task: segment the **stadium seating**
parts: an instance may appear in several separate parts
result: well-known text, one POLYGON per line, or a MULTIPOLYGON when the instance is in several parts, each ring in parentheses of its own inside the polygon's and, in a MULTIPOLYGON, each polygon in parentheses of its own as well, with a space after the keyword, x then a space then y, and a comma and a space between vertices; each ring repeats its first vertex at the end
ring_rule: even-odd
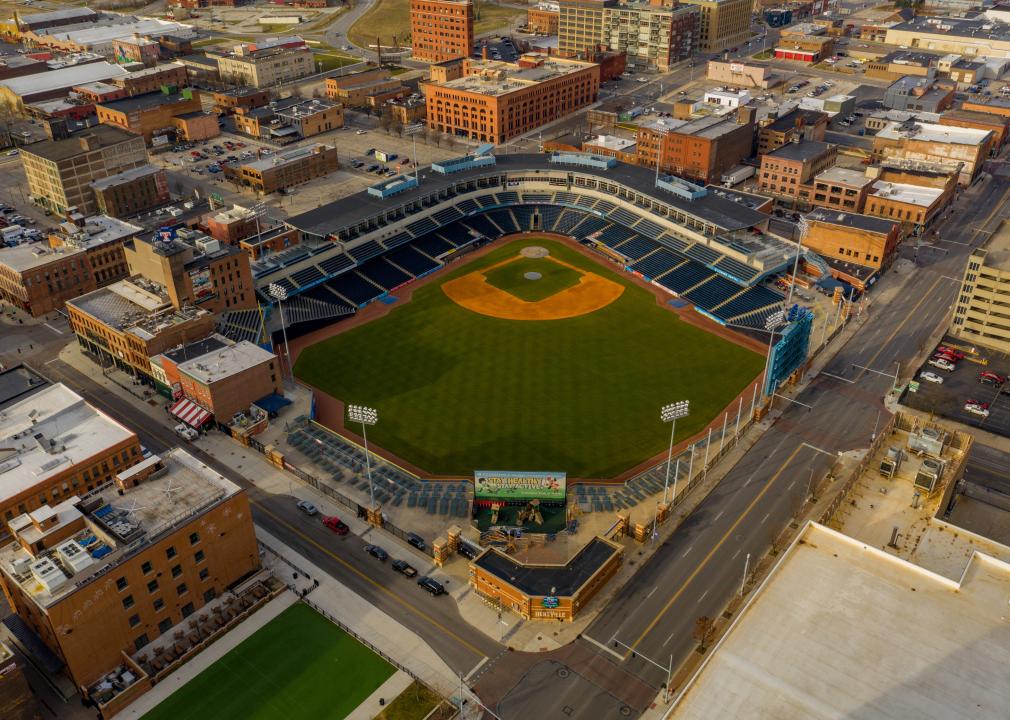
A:
POLYGON ((539 228, 544 231, 553 232, 556 224, 564 209, 548 205, 544 205, 536 208, 540 216, 540 223, 539 228))
POLYGON ((678 265, 684 262, 683 258, 664 248, 660 248, 632 265, 631 269, 642 274, 649 279, 654 279, 662 275, 678 265))
POLYGON ((742 316, 746 316, 770 305, 780 305, 784 299, 782 295, 762 285, 748 288, 714 310, 714 314, 725 320, 730 320, 742 316))
POLYGON ((571 205, 576 204, 577 195, 570 192, 557 192, 555 194, 554 203, 561 205, 571 205))
POLYGON ((430 233, 415 240, 411 245, 432 258, 436 258, 440 255, 454 249, 454 246, 442 238, 436 233, 430 233))
POLYGON ((507 205, 518 204, 520 201, 518 193, 509 191, 510 192, 500 192, 496 194, 497 203, 501 205, 507 205))
POLYGON ((421 252, 417 251, 412 245, 407 245, 394 250, 385 257, 392 263, 415 276, 419 276, 438 268, 439 264, 421 252))
POLYGON ((616 204, 609 201, 600 199, 596 203, 594 209, 605 214, 609 214, 617 207, 616 204))
POLYGON ((607 225, 607 221, 595 216, 590 216, 575 229, 578 237, 587 237, 603 229, 607 225))
POLYGON ((553 202, 551 193, 539 193, 527 192, 523 194, 523 202, 527 204, 549 204, 553 202))
POLYGON ((460 218, 462 215, 455 206, 447 206, 438 210, 430 216, 433 221, 439 225, 444 225, 460 218))
POLYGON ((700 243, 696 243, 686 250, 684 254, 690 258, 704 264, 710 264, 716 262, 724 255, 700 243))
POLYGON ((488 218, 500 229, 500 234, 509 234, 518 232, 519 229, 511 213, 504 209, 487 212, 484 216, 488 218))
POLYGON ((475 215, 465 219, 462 224, 468 228, 488 238, 495 239, 501 236, 501 231, 489 220, 483 215, 475 215))
POLYGON ((588 196, 582 195, 577 195, 575 203, 586 208, 593 208, 596 203, 596 199, 588 196))
POLYGON ((493 194, 486 194, 488 195, 479 196, 473 199, 483 208, 484 208, 499 204, 496 198, 493 194))
POLYGON ((608 212, 608 219, 616 223, 627 226, 630 226, 634 224, 639 220, 640 217, 622 208, 616 208, 608 212))
POLYGON ((411 235, 405 232, 400 232, 393 236, 382 241, 382 243, 386 248, 391 249, 407 243, 411 241, 412 237, 411 235))
POLYGON ((465 215, 477 210, 479 206, 477 202, 473 199, 467 199, 462 201, 456 206, 459 211, 465 215))
POLYGON ((351 256, 359 263, 363 262, 384 252, 385 248, 375 240, 370 240, 348 251, 351 256))
POLYGON ((352 270, 328 281, 324 285, 335 293, 343 301, 355 306, 360 306, 384 294, 385 291, 352 270))
POLYGON ((744 283, 751 282, 760 272, 759 270, 734 259, 729 257, 724 257, 712 267, 744 283))
POLYGON ((620 253, 632 260, 636 260, 658 248, 658 245, 652 240, 636 234, 615 248, 620 253))
POLYGON ((690 261, 679 266, 675 269, 659 278, 658 283, 674 292, 680 294, 699 284, 714 274, 711 270, 693 261, 690 261))
POLYGON ((649 238, 654 239, 659 238, 663 233, 663 229, 655 223, 646 219, 642 219, 632 228, 638 233, 649 238))
POLYGON ((314 265, 296 271, 290 275, 290 280, 300 287, 304 287, 325 278, 324 274, 314 265))
POLYGON ((343 253, 341 253, 322 260, 318 265, 320 269, 325 275, 330 276, 334 275, 354 265, 354 259, 343 253))
POLYGON ((516 222, 520 231, 528 231, 532 229, 532 220, 533 210, 531 206, 522 205, 511 208, 511 211, 516 220, 516 222))
POLYGON ((359 267, 357 271, 373 282, 387 290, 391 290, 411 280, 412 276, 389 263, 383 256, 372 260, 359 267))
POLYGON ((406 228, 414 237, 418 237, 437 228, 439 226, 430 217, 423 217, 409 224, 406 228))
POLYGON ((612 248, 629 239, 635 233, 623 226, 612 224, 601 232, 599 240, 608 246, 612 248))
POLYGON ((725 302, 735 295, 740 291, 740 286, 719 275, 713 274, 711 278, 703 284, 692 289, 683 295, 684 297, 707 311, 725 302))

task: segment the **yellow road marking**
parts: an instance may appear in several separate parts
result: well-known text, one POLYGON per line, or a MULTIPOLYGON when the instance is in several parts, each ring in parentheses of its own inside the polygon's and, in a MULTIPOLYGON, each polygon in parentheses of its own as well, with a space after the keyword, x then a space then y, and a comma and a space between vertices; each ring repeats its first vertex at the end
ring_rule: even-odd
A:
POLYGON ((786 460, 717 543, 697 566, 676 592, 667 602, 646 628, 625 653, 624 658, 627 659, 631 653, 654 628, 661 619, 672 606, 725 542, 735 531, 738 526, 781 475, 784 470, 804 447, 801 443, 794 450, 786 460))
POLYGON ((289 523, 268 509, 260 502, 250 499, 251 503, 259 510, 287 528, 293 533, 330 557, 379 590, 453 639, 480 657, 485 657, 484 653, 477 648, 432 617, 384 586, 380 584, 354 566, 289 523))

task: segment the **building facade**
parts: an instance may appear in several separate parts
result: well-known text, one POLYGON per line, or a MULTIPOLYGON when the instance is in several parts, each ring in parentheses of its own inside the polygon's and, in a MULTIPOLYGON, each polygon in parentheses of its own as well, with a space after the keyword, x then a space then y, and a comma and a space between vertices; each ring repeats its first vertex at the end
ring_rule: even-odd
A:
POLYGON ((65 222, 58 228, 58 232, 49 236, 50 247, 82 250, 89 265, 96 287, 101 287, 129 276, 129 269, 124 250, 124 244, 144 231, 141 227, 127 223, 105 215, 98 215, 72 222, 65 222))
POLYGON ((474 12, 472 0, 410 0, 411 42, 413 59, 435 63, 458 58, 467 58, 472 55, 474 44, 474 12))
POLYGON ((165 170, 152 165, 145 165, 128 170, 93 181, 90 186, 95 196, 98 212, 115 218, 123 218, 167 204, 171 199, 165 170))
POLYGON ((527 28, 532 32, 547 35, 557 35, 559 30, 559 5, 555 2, 540 2, 535 6, 531 6, 527 11, 527 28))
POLYGON ((825 258, 877 269, 885 268, 893 261, 901 237, 900 224, 890 220, 825 208, 818 208, 806 215, 807 231, 803 238, 803 245, 812 249, 825 258))
POLYGON ((757 155, 764 155, 794 141, 824 141, 829 119, 827 114, 819 111, 796 108, 774 119, 759 126, 757 134, 757 155))
POLYGON ((1003 221, 985 247, 974 249, 969 256, 956 302, 950 332, 973 345, 979 345, 1006 353, 1010 351, 1010 313, 1007 309, 1010 305, 1010 223, 1003 221))
POLYGON ((10 247, 0 247, 0 299, 38 318, 56 310, 62 309, 66 301, 95 289, 96 284, 84 251, 65 248, 53 249, 41 243, 31 243, 10 247))
POLYGON ((989 156, 993 142, 993 133, 982 130, 919 122, 913 120, 903 123, 891 122, 873 137, 873 153, 876 158, 922 161, 960 167, 959 182, 966 187, 976 178, 989 156))
POLYGON ((133 96, 107 103, 96 104, 96 112, 101 123, 118 127, 144 137, 146 143, 150 145, 155 134, 160 134, 173 127, 173 118, 179 116, 202 111, 199 91, 188 88, 171 93, 166 85, 162 91, 133 96))
POLYGON ((834 165, 837 155, 837 147, 827 143, 814 141, 791 143, 761 157, 761 164, 758 176, 760 190, 771 194, 795 198, 807 202, 811 196, 810 185, 815 176, 834 165))
POLYGON ((256 45, 239 46, 234 53, 217 55, 220 81, 234 85, 249 86, 256 88, 267 88, 306 77, 315 73, 316 69, 312 51, 304 43, 300 46, 284 47, 268 47, 260 50, 256 45))
POLYGON ((752 108, 742 107, 735 111, 719 116, 710 116, 689 120, 664 118, 638 126, 636 151, 638 164, 654 168, 658 162, 661 171, 703 183, 719 183, 723 174, 732 169, 751 154, 754 131, 752 108))
MULTIPOLYGON (((327 97, 331 100, 340 102, 344 107, 361 108, 372 106, 371 98, 387 96, 393 97, 410 94, 410 90, 397 79, 393 78, 388 70, 381 68, 370 68, 349 74, 325 79, 327 97)), ((432 75, 434 81, 435 75, 434 71, 432 75)))
POLYGON ((251 404, 269 395, 282 395, 280 363, 274 354, 248 341, 241 341, 176 365, 183 395, 214 415, 218 422, 228 423, 236 413, 247 413, 251 404))
POLYGON ((749 38, 752 7, 750 0, 683 0, 682 4, 696 6, 701 10, 698 47, 701 52, 713 53, 739 46, 749 38))
POLYGON ((235 179, 243 185, 257 192, 265 194, 303 183, 332 173, 339 167, 337 149, 321 144, 317 144, 289 150, 277 152, 268 157, 236 166, 228 165, 225 170, 227 176, 235 179))

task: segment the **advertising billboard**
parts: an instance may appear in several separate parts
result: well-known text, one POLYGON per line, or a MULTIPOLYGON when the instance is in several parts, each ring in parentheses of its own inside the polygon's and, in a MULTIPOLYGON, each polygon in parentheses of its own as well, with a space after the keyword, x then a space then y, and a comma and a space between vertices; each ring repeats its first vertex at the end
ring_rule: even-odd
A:
POLYGON ((566 474, 562 472, 482 471, 474 471, 474 496, 476 500, 499 500, 503 501, 539 499, 545 501, 553 501, 564 502, 566 495, 566 474))
POLYGON ((387 162, 388 155, 383 151, 377 151, 373 154, 376 160, 382 163, 387 162))

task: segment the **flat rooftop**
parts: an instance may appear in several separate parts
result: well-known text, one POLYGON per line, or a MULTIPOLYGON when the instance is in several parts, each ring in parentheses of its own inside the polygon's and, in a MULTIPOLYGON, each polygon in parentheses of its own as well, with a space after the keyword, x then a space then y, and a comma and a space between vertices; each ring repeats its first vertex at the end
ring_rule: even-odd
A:
POLYGON ((54 249, 40 242, 22 244, 12 247, 0 247, 0 264, 7 266, 17 272, 24 272, 44 266, 58 260, 62 260, 80 251, 73 248, 58 248, 54 249))
POLYGON ((171 327, 207 314, 206 310, 187 306, 180 309, 173 308, 163 287, 140 276, 133 276, 68 301, 74 307, 92 316, 102 323, 117 330, 130 333, 144 340, 153 339, 159 333, 171 327))
POLYGON ((149 164, 111 175, 105 177, 91 182, 90 187, 101 190, 124 183, 136 180, 140 178, 164 172, 162 168, 149 164))
POLYGON ((598 537, 589 542, 564 565, 530 565, 524 564, 505 554, 493 549, 484 553, 474 560, 473 564, 518 588, 528 596, 571 596, 580 588, 615 554, 621 553, 621 549, 598 537))
POLYGON ((83 227, 79 227, 69 222, 61 224, 60 230, 64 237, 66 246, 84 250, 95 248, 105 244, 133 237, 144 230, 140 227, 106 215, 96 215, 85 219, 83 227))
POLYGON ((943 194, 943 189, 900 183, 896 183, 880 180, 875 180, 870 193, 879 197, 925 208, 932 206, 943 194))
POLYGON ((189 360, 195 359, 233 344, 231 340, 215 332, 206 338, 174 348, 163 353, 165 357, 178 365, 189 360))
POLYGON ((39 391, 49 384, 47 380, 29 367, 24 365, 19 365, 0 371, 0 411, 8 406, 21 401, 26 397, 39 391))
POLYGON ((166 105, 171 105, 190 102, 197 98, 193 94, 180 91, 169 93, 156 91, 115 100, 101 102, 97 104, 109 110, 125 113, 148 110, 166 105))
POLYGON ((819 111, 798 107, 778 117, 765 128, 777 132, 784 132, 793 128, 801 123, 806 126, 814 125, 823 120, 827 120, 827 114, 819 111))
POLYGON ((1004 220, 990 236, 988 241, 982 249, 986 251, 985 266, 1010 273, 1010 222, 1004 220))
POLYGON ((977 146, 985 141, 992 131, 957 127, 913 121, 908 121, 904 123, 891 122, 883 129, 879 131, 875 137, 884 139, 895 140, 906 139, 940 143, 977 146))
POLYGON ((89 404, 79 395, 62 384, 56 383, 0 410, 0 481, 0 500, 6 501, 32 489, 49 478, 64 472, 77 463, 85 462, 106 450, 135 437, 133 432, 89 404))
POLYGON ((836 166, 824 171, 815 176, 815 181, 820 181, 833 184, 839 184, 857 188, 861 188, 873 182, 872 178, 867 177, 865 173, 860 171, 836 166))
POLYGON ((195 517, 241 491, 236 484, 212 470, 181 448, 174 448, 159 456, 153 456, 132 467, 139 469, 143 466, 154 473, 137 485, 120 492, 116 483, 110 483, 80 498, 73 497, 53 507, 48 507, 10 521, 29 539, 39 533, 31 523, 31 514, 56 515, 59 526, 83 522, 84 528, 71 536, 70 542, 77 546, 69 553, 51 549, 33 557, 16 542, 0 549, 0 564, 6 573, 13 576, 32 599, 40 606, 47 607, 106 573, 126 557, 135 555, 137 550, 152 543, 177 528, 192 522, 195 517), (26 560, 33 566, 46 559, 51 568, 44 574, 22 567, 26 560), (74 557, 73 565, 67 558, 74 557))
POLYGON ((123 142, 136 141, 139 136, 121 129, 106 125, 97 125, 67 139, 56 141, 48 141, 37 143, 21 149, 22 153, 33 154, 51 161, 57 162, 77 156, 89 151, 82 146, 82 139, 88 137, 93 138, 95 147, 109 147, 123 142))
POLYGON ((206 385, 226 379, 263 363, 271 361, 275 358, 274 354, 249 341, 240 341, 199 357, 178 364, 179 371, 206 385))
POLYGON ((317 148, 323 148, 328 147, 322 144, 315 144, 284 151, 278 151, 268 156, 249 162, 243 163, 241 167, 250 168, 261 172, 270 169, 287 164, 297 162, 309 157, 314 154, 317 148))
POLYGON ((832 147, 829 143, 818 141, 802 141, 798 143, 787 143, 781 147, 767 154, 767 156, 785 160, 804 161, 820 157, 824 155, 830 151, 832 147))
POLYGON ((5 86, 12 92, 20 96, 30 96, 69 88, 91 82, 108 80, 126 75, 127 71, 120 66, 103 61, 81 64, 77 64, 46 72, 12 78, 0 81, 0 85, 5 86))
POLYGON ((545 57, 540 66, 527 68, 514 63, 491 60, 471 60, 469 66, 471 74, 440 84, 436 86, 491 96, 500 96, 526 88, 548 80, 559 78, 592 67, 593 63, 574 60, 564 60, 545 57))
POLYGON ((1010 564, 978 551, 973 554, 959 579, 951 580, 821 525, 809 524, 740 613, 722 641, 708 651, 708 659, 686 689, 670 717, 679 720, 722 718, 803 718, 811 720, 846 718, 919 718, 923 720, 996 720, 1005 718, 1010 699, 1010 650, 1007 641, 1007 598, 1010 593, 1010 564))
POLYGON ((886 219, 849 212, 842 212, 838 210, 820 207, 815 209, 806 215, 807 220, 822 223, 856 228, 878 234, 887 234, 894 228, 897 223, 886 219))

